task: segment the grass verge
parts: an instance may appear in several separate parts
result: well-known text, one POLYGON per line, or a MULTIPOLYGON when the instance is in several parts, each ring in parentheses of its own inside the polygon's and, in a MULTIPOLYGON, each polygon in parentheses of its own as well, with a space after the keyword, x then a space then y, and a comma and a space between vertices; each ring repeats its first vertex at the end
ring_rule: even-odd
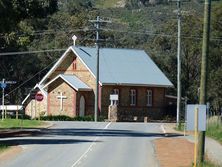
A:
POLYGON ((1 144, 0 142, 0 153, 7 149, 8 147, 9 149, 9 146, 5 144, 1 144))
POLYGON ((207 129, 206 134, 207 136, 212 138, 218 141, 222 144, 222 123, 219 117, 213 117, 209 119, 207 125, 207 129))
POLYGON ((12 119, 4 119, 6 120, 1 120, 0 123, 0 129, 13 129, 22 128, 20 127, 25 128, 33 128, 38 127, 44 125, 44 122, 36 120, 28 120, 12 119))
POLYGON ((196 166, 199 167, 221 167, 217 165, 208 160, 205 160, 205 162, 198 165, 196 166))

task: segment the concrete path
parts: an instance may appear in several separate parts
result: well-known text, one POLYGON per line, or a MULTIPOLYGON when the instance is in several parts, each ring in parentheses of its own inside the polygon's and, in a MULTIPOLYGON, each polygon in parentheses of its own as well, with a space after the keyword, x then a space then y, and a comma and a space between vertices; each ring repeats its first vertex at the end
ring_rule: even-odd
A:
POLYGON ((213 139, 209 138, 206 138, 206 151, 207 155, 212 161, 221 166, 222 166, 222 145, 213 139))
POLYGON ((155 157, 154 149, 152 141, 155 139, 163 137, 161 128, 161 124, 149 123, 109 123, 103 122, 99 123, 89 122, 55 122, 54 126, 48 129, 43 130, 38 136, 26 137, 5 138, 1 139, 1 142, 7 142, 15 145, 18 144, 24 149, 18 153, 0 162, 0 167, 15 167, 19 166, 26 167, 47 167, 51 166, 56 167, 90 167, 94 166, 99 167, 120 167, 124 166, 131 167, 156 167, 159 165, 155 157))

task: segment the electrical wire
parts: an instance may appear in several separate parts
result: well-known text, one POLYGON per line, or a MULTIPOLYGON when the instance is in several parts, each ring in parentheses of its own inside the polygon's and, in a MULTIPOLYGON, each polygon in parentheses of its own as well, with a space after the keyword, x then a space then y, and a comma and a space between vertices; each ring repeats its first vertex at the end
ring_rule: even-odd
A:
POLYGON ((59 60, 57 59, 51 63, 47 66, 38 72, 28 79, 26 80, 18 86, 8 93, 7 94, 9 95, 19 88, 32 79, 37 75, 39 74, 48 68, 57 61, 59 60))

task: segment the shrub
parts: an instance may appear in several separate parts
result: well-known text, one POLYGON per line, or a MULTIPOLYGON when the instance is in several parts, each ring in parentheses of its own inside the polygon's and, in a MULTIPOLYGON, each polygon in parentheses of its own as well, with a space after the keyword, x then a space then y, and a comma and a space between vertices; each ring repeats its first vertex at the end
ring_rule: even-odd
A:
POLYGON ((73 118, 70 117, 65 115, 58 115, 54 116, 51 115, 47 116, 41 116, 40 120, 41 118, 41 120, 50 121, 73 121, 73 118))
MULTIPOLYGON (((83 116, 77 116, 73 118, 65 115, 60 115, 54 116, 51 115, 47 116, 41 116, 41 118, 39 119, 46 121, 94 121, 94 117, 93 115, 83 116)), ((103 116, 99 116, 98 118, 98 122, 99 121, 101 122, 105 120, 105 117, 103 116)))

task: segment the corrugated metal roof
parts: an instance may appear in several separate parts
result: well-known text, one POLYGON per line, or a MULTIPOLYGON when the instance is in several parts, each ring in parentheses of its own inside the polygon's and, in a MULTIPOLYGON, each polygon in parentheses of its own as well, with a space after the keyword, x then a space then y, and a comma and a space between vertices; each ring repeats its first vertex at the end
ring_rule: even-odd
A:
MULTIPOLYGON (((99 79, 102 84, 112 84, 133 85, 137 85, 164 86, 169 87, 174 86, 169 80, 151 59, 143 50, 127 49, 102 48, 101 48, 100 51, 100 79, 99 79)), ((95 76, 96 73, 96 48, 84 47, 78 47, 72 46, 72 48, 82 60, 88 67, 95 76)))
POLYGON ((59 77, 60 75, 62 79, 63 79, 75 89, 78 90, 93 90, 89 87, 83 82, 78 78, 76 76, 72 75, 68 75, 60 74, 59 77))
POLYGON ((80 90, 85 91, 89 91, 93 89, 87 86, 87 85, 74 75, 60 74, 59 75, 50 81, 45 85, 44 86, 43 88, 46 88, 47 87, 52 83, 59 78, 63 79, 63 80, 73 88, 78 91, 80 90))

